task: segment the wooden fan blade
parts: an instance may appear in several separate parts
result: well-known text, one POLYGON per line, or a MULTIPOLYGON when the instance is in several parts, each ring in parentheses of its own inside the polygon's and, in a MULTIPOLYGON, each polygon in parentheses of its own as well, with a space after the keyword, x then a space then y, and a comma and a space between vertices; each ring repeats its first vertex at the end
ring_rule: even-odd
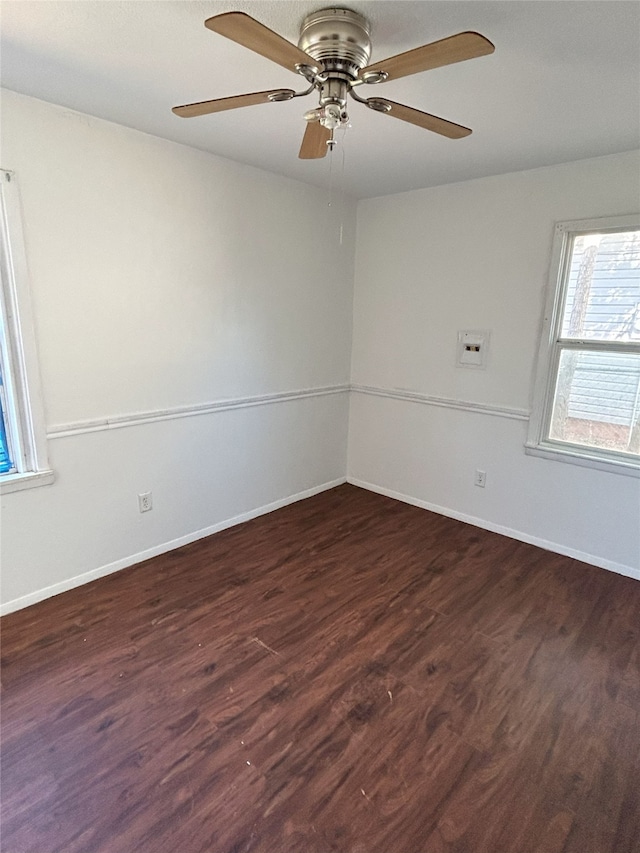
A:
POLYGON ((366 103, 370 108, 390 116, 413 124, 423 128, 453 139, 465 137, 472 133, 471 129, 407 106, 386 99, 370 98, 366 103), (389 106, 388 110, 385 105, 389 106))
POLYGON ((387 75, 384 80, 390 80, 454 63, 493 53, 495 49, 494 45, 487 39, 478 33, 467 31, 408 51, 371 65, 361 70, 359 76, 362 80, 369 72, 383 72, 387 75))
MULTIPOLYGON (((292 98, 295 92, 291 90, 276 89, 267 91, 251 93, 235 96, 178 106, 172 108, 172 112, 181 117, 193 117, 263 103, 273 102, 270 96, 286 93, 292 98)), ((274 100, 288 100, 289 97, 274 98, 274 100)))
POLYGON ((317 159, 325 157, 328 149, 327 143, 331 136, 331 132, 317 121, 308 121, 299 153, 299 159, 317 159))
POLYGON ((317 63, 307 54, 286 39, 245 13, 236 11, 218 15, 205 20, 205 26, 209 29, 222 35, 280 65, 295 73, 297 64, 307 65, 317 69, 317 63))

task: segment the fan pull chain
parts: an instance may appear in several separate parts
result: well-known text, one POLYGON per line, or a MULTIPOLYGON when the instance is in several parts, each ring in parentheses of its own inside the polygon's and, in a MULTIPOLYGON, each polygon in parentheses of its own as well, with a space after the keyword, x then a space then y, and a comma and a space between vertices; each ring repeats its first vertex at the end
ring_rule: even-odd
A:
POLYGON ((345 143, 348 125, 343 131, 342 136, 341 155, 342 153, 341 162, 341 170, 340 185, 342 189, 342 201, 339 234, 339 243, 341 247, 343 244, 344 218, 346 203, 345 192, 344 188, 345 184, 345 162, 346 158, 345 149, 345 143))
POLYGON ((344 221, 346 205, 346 195, 343 188, 346 166, 346 156, 344 143, 346 136, 346 128, 341 128, 341 137, 340 141, 341 155, 341 161, 339 165, 340 174, 339 178, 340 184, 337 190, 334 178, 334 165, 333 161, 335 148, 338 143, 334 138, 334 134, 332 130, 329 148, 329 195, 327 207, 328 207, 328 224, 329 234, 333 231, 334 224, 333 223, 334 218, 338 220, 337 238, 338 236, 338 245, 342 246, 344 242, 344 221), (339 202, 339 212, 337 217, 333 216, 333 208, 336 197, 339 202), (336 192, 340 194, 337 197, 336 192))
MULTIPOLYGON (((329 148, 329 193, 328 208, 331 209, 333 202, 333 157, 334 145, 327 143, 329 148)), ((331 141, 333 141, 333 130, 331 133, 331 141)))

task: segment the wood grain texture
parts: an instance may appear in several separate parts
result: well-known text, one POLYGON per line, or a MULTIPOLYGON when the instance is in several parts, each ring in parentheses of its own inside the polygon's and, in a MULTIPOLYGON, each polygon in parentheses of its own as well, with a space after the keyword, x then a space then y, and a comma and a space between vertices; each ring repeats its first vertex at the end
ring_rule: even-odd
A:
POLYGON ((297 64, 307 65, 317 69, 317 63, 307 54, 286 39, 245 13, 237 11, 231 11, 207 19, 204 23, 207 28, 224 36, 295 73, 297 64))
POLYGON ((326 128, 317 121, 307 121, 300 150, 298 155, 300 159, 319 159, 326 156, 328 149, 328 142, 331 138, 331 131, 326 128))
POLYGON ((360 77, 374 71, 385 71, 387 81, 493 53, 496 47, 485 37, 475 32, 466 31, 413 49, 370 65, 360 71, 360 77))
POLYGON ((7 616, 2 621, 2 850, 6 853, 527 853, 637 853, 640 849, 640 636, 640 583, 350 486, 342 486, 7 616))
POLYGON ((251 93, 194 103, 173 107, 172 112, 183 118, 196 117, 222 111, 271 102, 270 96, 288 93, 292 98, 295 92, 290 89, 276 89, 272 90, 251 93))
POLYGON ((382 101, 389 109, 381 114, 405 121, 452 139, 462 138, 471 134, 471 129, 405 105, 387 99, 371 98, 367 102, 371 109, 372 105, 382 101))

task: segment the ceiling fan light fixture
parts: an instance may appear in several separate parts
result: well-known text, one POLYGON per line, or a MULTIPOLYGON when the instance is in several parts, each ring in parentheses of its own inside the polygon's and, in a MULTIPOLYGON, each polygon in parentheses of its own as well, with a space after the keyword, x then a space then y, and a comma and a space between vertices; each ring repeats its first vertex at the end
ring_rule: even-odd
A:
POLYGON ((317 122, 325 128, 332 131, 341 126, 348 125, 348 117, 346 112, 337 104, 328 104, 306 112, 303 116, 307 122, 317 122))
POLYGON ((342 108, 337 104, 328 104, 321 108, 323 114, 320 119, 320 123, 327 129, 332 130, 336 129, 342 122, 342 108))

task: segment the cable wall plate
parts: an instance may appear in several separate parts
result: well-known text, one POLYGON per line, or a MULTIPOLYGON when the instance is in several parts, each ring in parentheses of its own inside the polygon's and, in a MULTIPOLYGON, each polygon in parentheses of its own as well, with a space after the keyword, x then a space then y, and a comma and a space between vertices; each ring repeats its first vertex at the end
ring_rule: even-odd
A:
POLYGON ((465 368, 484 369, 486 366, 486 360, 490 336, 490 332, 485 330, 464 330, 458 332, 456 356, 456 366, 465 368))

